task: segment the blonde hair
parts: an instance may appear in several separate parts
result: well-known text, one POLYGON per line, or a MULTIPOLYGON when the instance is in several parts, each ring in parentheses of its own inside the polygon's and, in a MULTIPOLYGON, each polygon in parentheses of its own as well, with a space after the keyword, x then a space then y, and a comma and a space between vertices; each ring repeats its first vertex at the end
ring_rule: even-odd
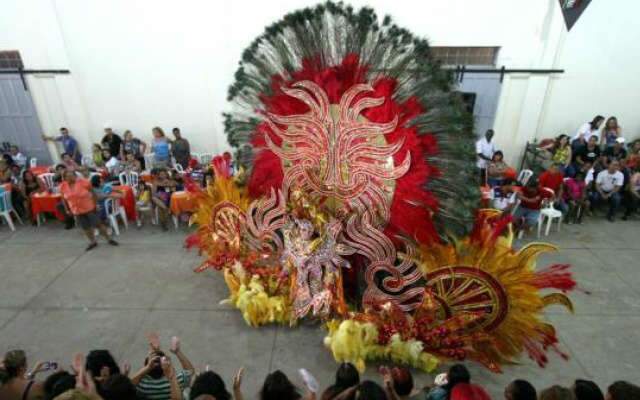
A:
POLYGON ((162 128, 155 126, 157 127, 152 128, 152 132, 157 132, 163 137, 165 137, 165 134, 163 130, 162 129, 162 128))

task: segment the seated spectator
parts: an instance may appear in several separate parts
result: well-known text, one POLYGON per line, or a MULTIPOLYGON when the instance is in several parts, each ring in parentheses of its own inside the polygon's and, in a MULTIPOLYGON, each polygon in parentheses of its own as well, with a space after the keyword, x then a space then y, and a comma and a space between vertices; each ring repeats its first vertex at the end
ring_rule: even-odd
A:
POLYGON ((592 194, 590 200, 592 207, 594 207, 605 201, 608 203, 609 207, 607 214, 607 219, 612 222, 614 221, 616 212, 620 205, 621 201, 621 195, 620 191, 624 184, 624 175, 619 170, 619 162, 615 160, 609 163, 607 170, 604 170, 597 174, 595 186, 596 190, 592 194))
POLYGON ((558 385, 554 385, 540 392, 539 400, 574 400, 573 392, 569 389, 558 385))
POLYGON ((562 134, 557 137, 554 145, 552 149, 552 162, 558 165, 562 173, 565 174, 565 171, 570 167, 572 159, 572 150, 569 141, 569 136, 562 134))
POLYGON ((538 182, 534 179, 530 179, 526 186, 521 191, 517 193, 517 196, 520 201, 520 205, 516 210, 514 214, 514 223, 517 230, 523 230, 528 233, 537 223, 540 215, 540 211, 544 197, 546 196, 539 186, 538 182))
POLYGON ((140 227, 142 226, 143 216, 143 212, 148 210, 153 211, 151 208, 151 202, 152 196, 151 191, 151 187, 142 180, 139 180, 138 185, 135 191, 136 195, 136 212, 138 216, 137 222, 137 226, 140 227))
POLYGON ((341 363, 336 372, 334 383, 323 392, 321 399, 326 400, 330 400, 334 398, 344 391, 358 385, 360 381, 360 377, 359 373, 353 364, 349 363, 341 363))
POLYGON ((502 182, 509 168, 509 167, 504 161, 503 151, 496 151, 493 155, 487 169, 488 179, 488 183, 490 187, 499 186, 502 182))
POLYGON ((138 398, 136 388, 128 377, 122 374, 113 374, 101 383, 101 388, 99 392, 104 400, 137 400, 138 398))
POLYGON ((630 145, 627 157, 625 164, 627 168, 634 169, 640 165, 640 140, 636 140, 630 145))
POLYGON ((525 380, 518 379, 511 382, 505 389, 504 396, 506 400, 537 400, 537 394, 535 389, 532 384, 525 380))
POLYGON ((635 400, 640 399, 640 387, 625 381, 616 381, 608 387, 606 398, 606 400, 635 400))
POLYGON ((539 176, 539 183, 541 188, 551 189, 554 193, 553 199, 550 199, 554 202, 554 206, 561 210, 565 214, 567 213, 568 207, 563 200, 563 181, 564 177, 560 169, 560 165, 553 162, 548 169, 539 176))
POLYGON ((606 148, 603 154, 602 160, 605 168, 608 166, 611 161, 617 161, 621 163, 627 158, 627 152, 624 147, 625 139, 620 137, 615 140, 614 144, 606 148))
POLYGON ((513 180, 508 178, 503 181, 502 185, 497 187, 493 189, 493 194, 492 207, 505 213, 510 213, 512 209, 516 202, 516 193, 513 180))
POLYGON ((576 400, 604 400, 604 396, 601 390, 595 382, 586 380, 581 380, 576 380, 572 389, 576 400))
POLYGON ((485 389, 478 385, 464 383, 456 385, 452 390, 449 398, 452 400, 491 400, 491 398, 488 394, 485 389))
POLYGON ((92 149, 92 160, 95 168, 104 167, 105 163, 105 161, 103 157, 103 153, 101 145, 96 143, 97 144, 93 144, 92 149))
POLYGON ((43 363, 37 363, 32 371, 28 373, 26 353, 22 350, 14 350, 6 353, 3 358, 2 364, 2 369, 0 369, 0 399, 20 399, 24 400, 39 399, 44 395, 44 389, 43 384, 34 380, 36 374, 43 371, 43 363))
POLYGON ((152 185, 152 201, 154 205, 159 211, 160 224, 163 230, 168 230, 167 223, 168 223, 170 200, 171 196, 176 190, 177 183, 172 179, 171 179, 167 170, 163 168, 158 170, 157 174, 154 177, 152 185))
POLYGON ((62 162, 68 170, 74 171, 74 172, 78 170, 79 166, 69 153, 63 153, 61 156, 62 162))
POLYGON ((182 371, 176 372, 170 360, 161 349, 157 335, 154 334, 149 337, 150 351, 148 356, 144 362, 144 367, 133 376, 131 380, 136 386, 139 396, 156 400, 169 400, 177 398, 181 398, 180 394, 189 384, 194 371, 194 367, 186 356, 182 353, 179 339, 176 337, 172 338, 170 350, 178 359, 182 367, 182 371))
POLYGON ((388 398, 385 391, 381 386, 374 382, 369 380, 366 380, 359 384, 356 390, 355 395, 355 400, 387 400, 388 398))
POLYGON ((103 149, 102 152, 105 163, 104 165, 108 172, 112 176, 117 176, 120 172, 120 162, 114 154, 113 156, 108 149, 103 149))
POLYGON ((437 386, 430 390, 426 397, 427 400, 445 400, 449 399, 452 390, 459 384, 466 384, 470 383, 470 373, 464 365, 460 364, 454 364, 448 370, 445 384, 441 386, 437 386))
POLYGON ((585 180, 584 181, 585 175, 582 171, 579 171, 574 178, 568 178, 564 183, 565 188, 563 191, 563 200, 567 207, 567 211, 565 215, 565 222, 582 224, 582 217, 585 211, 589 209, 589 203, 587 193, 587 186, 585 180))
POLYGON ((1 159, 0 160, 0 184, 2 184, 11 183, 13 174, 10 168, 10 166, 8 162, 3 158, 1 159))
POLYGON ((207 371, 197 376, 192 385, 189 396, 190 400, 194 400, 200 396, 207 395, 211 395, 217 400, 231 400, 231 395, 227 390, 224 382, 218 374, 212 371, 207 371))
POLYGON ((135 172, 139 174, 142 172, 142 166, 140 160, 136 159, 134 153, 130 152, 124 152, 124 161, 121 170, 128 172, 135 172))
POLYGON ((627 189, 624 196, 625 202, 625 213, 622 219, 627 220, 632 214, 636 212, 640 203, 640 164, 630 173, 629 183, 626 187, 627 189))
POLYGON ((607 148, 613 146, 616 142, 616 140, 622 138, 622 128, 618 125, 617 118, 611 115, 606 121, 601 133, 601 138, 600 142, 607 148))
POLYGON ((583 164, 588 163, 593 167, 599 172, 602 168, 601 161, 601 153, 600 148, 597 143, 597 136, 592 136, 587 143, 587 145, 581 147, 574 152, 573 170, 577 171, 583 164))
POLYGON ((15 165, 17 165, 21 168, 25 168, 27 163, 27 157, 19 151, 19 150, 18 146, 14 145, 13 144, 10 148, 10 153, 13 161, 15 165))

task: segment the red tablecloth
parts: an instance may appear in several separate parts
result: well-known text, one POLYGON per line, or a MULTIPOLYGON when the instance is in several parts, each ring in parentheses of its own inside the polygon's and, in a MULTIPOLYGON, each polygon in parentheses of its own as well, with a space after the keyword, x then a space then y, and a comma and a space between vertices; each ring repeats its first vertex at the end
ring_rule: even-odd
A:
POLYGON ((64 221, 64 216, 56 207, 63 197, 59 194, 53 194, 46 192, 41 193, 35 193, 31 195, 31 208, 33 219, 35 222, 39 213, 48 212, 54 214, 59 221, 64 221))
POLYGON ((49 172, 51 167, 49 166, 37 166, 29 168, 30 171, 36 176, 49 172))
POLYGON ((183 191, 177 191, 172 194, 170 201, 170 209, 173 215, 179 215, 183 213, 190 213, 195 211, 197 206, 195 199, 189 192, 183 191))
POLYGON ((133 221, 137 219, 136 208, 136 201, 134 193, 132 188, 129 186, 116 185, 118 186, 113 186, 113 189, 118 191, 123 194, 123 198, 120 200, 122 205, 125 209, 126 214, 128 219, 133 221))

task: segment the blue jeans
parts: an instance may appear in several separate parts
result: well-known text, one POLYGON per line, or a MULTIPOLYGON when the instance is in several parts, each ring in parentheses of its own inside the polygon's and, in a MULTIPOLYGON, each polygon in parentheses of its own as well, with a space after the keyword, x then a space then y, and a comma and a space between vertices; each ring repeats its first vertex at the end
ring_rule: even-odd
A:
POLYGON ((517 208, 513 218, 517 221, 517 220, 524 219, 525 225, 527 227, 532 227, 536 225, 538 221, 540 213, 540 210, 530 209, 521 206, 517 208))
MULTIPOLYGON (((619 192, 612 192, 614 193, 609 193, 610 195, 607 200, 609 207, 607 215, 607 218, 611 218, 615 217, 615 214, 621 203, 622 198, 619 192)), ((597 205, 601 203, 604 199, 597 190, 590 194, 590 200, 592 205, 597 205)))

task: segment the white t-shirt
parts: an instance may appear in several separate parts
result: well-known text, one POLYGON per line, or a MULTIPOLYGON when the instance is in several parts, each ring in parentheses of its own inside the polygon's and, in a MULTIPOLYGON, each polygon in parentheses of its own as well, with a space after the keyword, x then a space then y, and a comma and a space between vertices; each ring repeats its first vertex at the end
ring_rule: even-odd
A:
POLYGON ((105 166, 109 172, 109 173, 113 174, 118 171, 117 170, 119 167, 119 161, 116 157, 112 156, 105 164, 105 166))
POLYGON ((618 171, 612 174, 607 170, 603 170, 597 175, 596 182, 604 192, 609 192, 613 191, 615 187, 619 187, 623 186, 624 182, 624 176, 622 172, 618 171))
MULTIPOLYGON (((476 142, 476 154, 481 154, 490 159, 496 151, 495 146, 493 142, 488 142, 485 136, 476 142)), ((487 169, 488 161, 479 157, 478 156, 477 167, 483 169, 487 169)))
POLYGON ((13 161, 18 165, 21 167, 27 166, 26 165, 27 160, 26 156, 19 152, 14 156, 12 156, 13 161))
POLYGON ((574 136, 573 140, 576 140, 583 136, 585 141, 588 141, 591 136, 596 136, 599 140, 599 135, 598 130, 593 130, 592 131, 590 122, 586 122, 579 128, 575 136, 574 136))

